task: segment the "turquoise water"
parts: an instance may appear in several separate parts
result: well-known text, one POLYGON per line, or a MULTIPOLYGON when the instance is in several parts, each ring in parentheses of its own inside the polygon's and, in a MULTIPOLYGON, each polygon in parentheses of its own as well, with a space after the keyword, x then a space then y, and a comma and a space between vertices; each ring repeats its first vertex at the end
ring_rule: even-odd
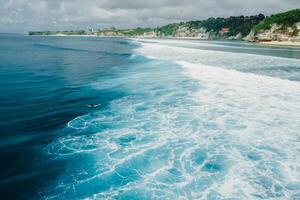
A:
POLYGON ((185 42, 163 40, 159 41, 135 41, 115 38, 43 37, 11 36, 0 36, 1 135, 1 147, 0 186, 3 198, 28 199, 231 199, 300 199, 300 134, 300 86, 299 82, 300 64, 298 48, 272 48, 265 46, 249 46, 243 43, 185 42), (94 110, 86 107, 88 103, 102 104, 94 110))

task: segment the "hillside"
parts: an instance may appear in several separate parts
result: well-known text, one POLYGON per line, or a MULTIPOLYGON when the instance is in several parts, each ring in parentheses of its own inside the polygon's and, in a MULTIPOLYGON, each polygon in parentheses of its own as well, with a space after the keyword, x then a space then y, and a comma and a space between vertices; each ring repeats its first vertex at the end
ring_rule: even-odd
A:
POLYGON ((255 30, 258 32, 262 30, 269 29, 270 29, 272 24, 282 25, 282 29, 285 29, 289 27, 293 27, 295 23, 300 22, 300 9, 297 9, 286 12, 277 14, 266 17, 262 22, 257 25, 256 24, 255 30))
POLYGON ((159 37, 193 38, 210 40, 219 39, 224 39, 239 40, 243 39, 249 41, 262 41, 285 40, 291 40, 299 38, 300 22, 300 9, 296 9, 290 11, 265 17, 263 14, 252 16, 233 16, 225 18, 220 16, 216 18, 212 17, 205 20, 192 21, 186 22, 174 23, 155 28, 146 28, 124 29, 109 28, 109 29, 70 31, 54 31, 29 32, 29 35, 55 35, 59 34, 68 35, 89 35, 106 36, 129 37, 150 37, 152 38, 159 37))
POLYGON ((285 41, 296 40, 296 41, 300 40, 300 34, 299 36, 300 28, 300 9, 296 9, 290 11, 273 15, 267 17, 261 22, 255 26, 255 38, 251 38, 258 41, 285 41))
POLYGON ((192 21, 186 22, 174 23, 159 27, 155 28, 147 28, 125 29, 117 29, 113 28, 93 31, 57 31, 53 32, 49 31, 37 32, 29 32, 29 35, 53 35, 57 34, 74 35, 92 35, 115 36, 142 37, 204 37, 205 34, 206 39, 212 39, 224 37, 234 37, 239 34, 243 37, 247 35, 253 27, 259 23, 264 19, 264 15, 260 14, 255 16, 233 16, 226 18, 210 18, 206 20, 192 21))

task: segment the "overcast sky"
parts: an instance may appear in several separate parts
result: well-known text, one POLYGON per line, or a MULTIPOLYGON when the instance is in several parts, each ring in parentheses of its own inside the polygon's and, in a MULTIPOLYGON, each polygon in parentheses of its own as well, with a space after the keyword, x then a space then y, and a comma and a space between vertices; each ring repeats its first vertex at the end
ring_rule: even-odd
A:
POLYGON ((205 19, 209 17, 240 15, 249 15, 262 13, 267 15, 291 9, 300 8, 300 0, 0 0, 0 32, 25 32, 29 30, 54 30, 77 29, 112 27, 112 26, 120 28, 141 26, 142 27, 148 26, 153 27, 166 24, 172 22, 186 21, 200 19, 205 19))

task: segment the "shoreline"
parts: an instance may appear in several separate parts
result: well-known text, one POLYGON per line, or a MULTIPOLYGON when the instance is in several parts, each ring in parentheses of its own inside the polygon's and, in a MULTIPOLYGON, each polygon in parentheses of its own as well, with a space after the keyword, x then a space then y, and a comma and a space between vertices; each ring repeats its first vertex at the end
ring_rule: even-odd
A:
POLYGON ((300 40, 299 42, 287 41, 270 41, 266 42, 257 42, 255 43, 261 44, 273 46, 289 46, 300 47, 300 40))
POLYGON ((257 44, 267 45, 274 46, 287 46, 300 47, 300 41, 295 42, 291 41, 257 41, 253 42, 244 40, 208 40, 195 37, 135 37, 117 36, 113 36, 95 35, 69 35, 61 34, 58 34, 54 35, 38 35, 41 36, 47 36, 67 37, 103 37, 120 38, 124 38, 140 40, 147 39, 151 39, 156 40, 154 39, 160 40, 158 39, 184 40, 182 41, 187 40, 208 41, 239 41, 257 44))

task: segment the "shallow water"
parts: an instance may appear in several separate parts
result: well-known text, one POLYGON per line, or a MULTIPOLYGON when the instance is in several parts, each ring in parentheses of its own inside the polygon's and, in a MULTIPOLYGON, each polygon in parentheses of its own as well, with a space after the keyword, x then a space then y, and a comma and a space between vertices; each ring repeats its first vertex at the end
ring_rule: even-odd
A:
POLYGON ((299 75, 300 61, 293 55, 299 55, 298 48, 286 48, 285 53, 278 58, 278 49, 263 47, 268 55, 252 49, 247 52, 236 52, 246 44, 188 42, 187 43, 165 40, 140 42, 121 39, 95 38, 2 36, 0 36, 0 58, 1 111, 2 115, 1 124, 1 158, 5 163, 1 168, 1 194, 5 197, 55 199, 74 199, 78 198, 105 199, 294 199, 300 198, 300 133, 300 92, 299 75), (101 107, 92 110, 86 107, 86 103, 102 103, 101 107), (12 188, 19 193, 11 194, 12 188))

